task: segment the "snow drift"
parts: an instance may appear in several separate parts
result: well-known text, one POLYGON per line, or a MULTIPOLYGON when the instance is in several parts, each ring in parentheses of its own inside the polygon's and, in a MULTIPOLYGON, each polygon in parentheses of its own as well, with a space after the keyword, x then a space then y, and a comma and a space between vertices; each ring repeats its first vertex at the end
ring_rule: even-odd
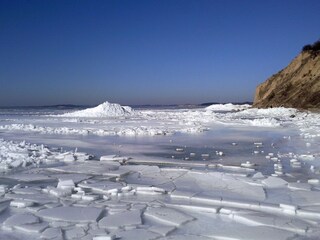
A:
POLYGON ((63 114, 59 116, 66 117, 115 117, 131 115, 132 115, 134 111, 131 107, 127 106, 122 106, 119 104, 114 103, 110 103, 107 101, 95 107, 82 110, 63 114))
POLYGON ((222 112, 229 111, 238 111, 247 109, 251 107, 251 105, 247 104, 238 105, 230 103, 226 104, 214 104, 207 107, 206 106, 206 110, 219 111, 224 111, 222 112))

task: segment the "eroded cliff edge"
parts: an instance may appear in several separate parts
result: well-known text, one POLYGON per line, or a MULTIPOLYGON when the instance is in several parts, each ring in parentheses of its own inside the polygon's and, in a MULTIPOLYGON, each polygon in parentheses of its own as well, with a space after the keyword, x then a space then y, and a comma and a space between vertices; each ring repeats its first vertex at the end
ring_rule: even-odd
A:
POLYGON ((320 109, 320 49, 319 51, 320 40, 312 45, 306 45, 301 52, 288 66, 271 77, 257 87, 256 90, 253 106, 261 108, 278 107, 292 107, 302 109, 320 109))

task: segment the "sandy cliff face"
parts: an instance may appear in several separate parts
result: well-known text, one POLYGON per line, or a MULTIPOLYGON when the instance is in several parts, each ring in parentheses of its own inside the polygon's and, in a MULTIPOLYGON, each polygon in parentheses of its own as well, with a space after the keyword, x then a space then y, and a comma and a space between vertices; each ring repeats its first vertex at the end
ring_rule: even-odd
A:
POLYGON ((306 109, 319 108, 320 110, 320 52, 303 51, 285 68, 258 86, 256 90, 253 106, 263 108, 284 106, 282 107, 290 107, 306 109))

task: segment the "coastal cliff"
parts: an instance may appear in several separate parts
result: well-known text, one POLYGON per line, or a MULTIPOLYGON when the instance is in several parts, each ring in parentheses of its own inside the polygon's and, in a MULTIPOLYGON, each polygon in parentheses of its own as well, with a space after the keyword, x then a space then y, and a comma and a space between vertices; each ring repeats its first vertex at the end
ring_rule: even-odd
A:
POLYGON ((258 108, 281 107, 290 107, 302 109, 320 109, 320 40, 312 45, 306 45, 298 56, 285 68, 272 76, 256 88, 256 91, 253 106, 258 108))

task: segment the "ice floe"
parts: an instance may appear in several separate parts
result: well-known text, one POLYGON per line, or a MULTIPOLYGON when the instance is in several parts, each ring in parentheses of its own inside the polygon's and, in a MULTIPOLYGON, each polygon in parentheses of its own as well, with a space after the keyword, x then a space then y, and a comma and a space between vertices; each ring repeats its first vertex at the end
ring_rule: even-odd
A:
POLYGON ((37 215, 45 219, 50 220, 62 221, 71 222, 82 223, 97 222, 97 221, 103 210, 98 208, 90 207, 54 207, 56 208, 52 208, 41 210, 37 213, 37 215))

